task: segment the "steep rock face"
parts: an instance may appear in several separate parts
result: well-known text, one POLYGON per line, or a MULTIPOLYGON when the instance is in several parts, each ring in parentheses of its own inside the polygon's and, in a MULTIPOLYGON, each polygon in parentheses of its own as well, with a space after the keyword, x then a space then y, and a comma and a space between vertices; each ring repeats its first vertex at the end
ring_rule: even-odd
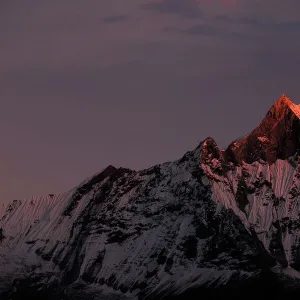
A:
POLYGON ((27 258, 26 264, 32 268, 30 282, 35 282, 33 289, 36 289, 36 282, 42 280, 35 274, 42 273, 43 280, 56 286, 61 285, 66 287, 81 281, 87 284, 96 284, 104 290, 110 289, 115 292, 123 293, 130 297, 137 295, 141 297, 154 295, 158 293, 179 293, 191 287, 203 284, 226 283, 233 278, 246 278, 257 275, 263 256, 260 245, 252 239, 240 220, 232 211, 219 206, 212 200, 210 187, 200 165, 200 159, 203 143, 195 151, 187 153, 182 159, 138 172, 110 167, 81 185, 66 195, 42 198, 37 202, 32 199, 28 199, 12 212, 7 212, 2 222, 5 238, 2 242, 3 247, 18 256, 27 258), (45 209, 32 208, 36 205, 45 209), (15 223, 19 224, 18 229, 14 228, 15 223))
POLYGON ((261 159, 271 164, 275 162, 278 159, 284 160, 294 155, 300 147, 300 106, 294 104, 283 94, 276 103, 272 107, 267 114, 265 118, 258 127, 247 136, 239 141, 234 141, 225 152, 225 155, 228 161, 237 164, 241 163, 243 161, 250 164, 261 159))
POLYGON ((164 296, 188 297, 193 290, 203 293, 211 288, 221 288, 220 297, 224 292, 223 287, 232 287, 245 282, 250 291, 255 291, 251 281, 265 283, 265 274, 272 270, 286 277, 299 279, 300 261, 299 245, 300 241, 300 168, 298 160, 299 140, 299 120, 298 107, 283 95, 271 109, 261 124, 248 136, 231 144, 225 151, 220 150, 212 138, 205 139, 195 150, 188 152, 179 160, 159 165, 138 172, 122 168, 109 167, 88 179, 72 190, 64 194, 13 201, 1 214, 0 229, 0 291, 4 291, 9 299, 21 299, 25 296, 40 299, 102 299, 103 295, 114 295, 115 299, 154 299, 164 296))
MULTIPOLYGON (((299 149, 300 127, 300 108, 283 95, 274 105, 260 125, 249 135, 240 140, 232 143, 219 159, 215 159, 214 164, 222 167, 223 173, 205 161, 203 167, 212 185, 213 197, 217 202, 228 208, 232 208, 247 228, 257 235, 264 245, 266 250, 284 267, 291 266, 299 270, 300 263, 299 259, 300 217, 299 197, 300 193, 300 169, 298 153, 299 149)), ((215 144, 215 149, 212 153, 220 152, 215 144)))

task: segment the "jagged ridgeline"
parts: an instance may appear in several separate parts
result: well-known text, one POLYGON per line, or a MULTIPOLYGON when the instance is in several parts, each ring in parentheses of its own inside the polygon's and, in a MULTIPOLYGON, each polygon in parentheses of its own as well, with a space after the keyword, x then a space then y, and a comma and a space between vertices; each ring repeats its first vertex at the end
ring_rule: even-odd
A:
POLYGON ((271 108, 260 125, 248 135, 232 142, 226 150, 220 150, 212 138, 208 138, 192 151, 187 152, 181 159, 138 171, 110 166, 89 178, 67 193, 14 201, 1 211, 0 234, 0 299, 148 299, 218 299, 228 297, 235 299, 252 299, 259 296, 267 298, 280 299, 299 295, 300 272, 300 172, 299 161, 300 137, 300 108, 283 95, 271 108))

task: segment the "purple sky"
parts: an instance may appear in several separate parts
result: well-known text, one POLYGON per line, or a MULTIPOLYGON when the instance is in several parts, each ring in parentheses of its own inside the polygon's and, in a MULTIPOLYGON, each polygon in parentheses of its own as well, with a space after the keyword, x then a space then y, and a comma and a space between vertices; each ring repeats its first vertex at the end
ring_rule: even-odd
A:
POLYGON ((2 158, 0 172, 2 201, 64 191, 72 187, 109 164, 137 169, 180 157, 188 150, 195 148, 199 142, 208 136, 212 136, 222 148, 232 140, 247 133, 257 125, 272 104, 282 93, 286 93, 296 104, 300 102, 299 68, 300 64, 300 0, 111 0, 107 1, 91 0, 2 0, 0 4, 0 94, 1 104, 0 133, 2 137, 0 152, 2 158))

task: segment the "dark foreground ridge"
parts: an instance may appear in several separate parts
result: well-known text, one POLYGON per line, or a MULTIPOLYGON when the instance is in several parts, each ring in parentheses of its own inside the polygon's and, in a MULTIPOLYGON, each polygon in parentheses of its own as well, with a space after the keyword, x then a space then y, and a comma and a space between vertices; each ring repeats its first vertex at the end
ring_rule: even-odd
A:
MULTIPOLYGON (((237 279, 230 282, 223 286, 220 286, 216 284, 211 286, 203 286, 191 289, 179 295, 169 295, 165 293, 159 293, 147 296, 148 297, 140 297, 137 299, 157 300, 161 299, 168 300, 184 300, 188 299, 192 300, 205 299, 213 299, 217 300, 226 299, 236 300, 271 299, 285 300, 286 299, 294 299, 300 295, 300 286, 290 286, 287 288, 282 280, 279 280, 277 276, 271 272, 267 271, 262 271, 258 278, 247 280, 241 280, 237 279)), ((83 286, 78 286, 72 290, 72 289, 59 290, 43 289, 38 291, 36 285, 25 281, 16 286, 16 291, 1 295, 1 299, 6 300, 23 300, 27 299, 38 300, 87 300, 91 299, 104 300, 108 299, 113 300, 126 300, 130 299, 129 297, 112 294, 108 296, 86 292, 83 286), (30 289, 30 285, 34 285, 34 288, 30 289)))

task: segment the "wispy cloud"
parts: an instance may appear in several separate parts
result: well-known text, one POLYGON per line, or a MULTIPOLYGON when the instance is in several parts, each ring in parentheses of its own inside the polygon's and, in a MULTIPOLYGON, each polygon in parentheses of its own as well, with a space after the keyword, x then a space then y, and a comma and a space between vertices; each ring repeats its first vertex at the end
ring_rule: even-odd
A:
POLYGON ((173 14, 189 18, 201 18, 203 14, 199 4, 199 1, 195 0, 157 0, 152 1, 152 2, 142 5, 143 8, 146 9, 156 12, 167 14, 173 14))
POLYGON ((130 17, 127 15, 114 15, 116 16, 112 16, 104 17, 102 20, 107 23, 116 23, 125 21, 129 20, 130 17))
POLYGON ((208 25, 209 24, 199 24, 190 27, 184 30, 182 30, 183 34, 195 35, 206 36, 214 37, 231 38, 243 38, 244 34, 236 32, 232 30, 224 28, 224 27, 208 25))

